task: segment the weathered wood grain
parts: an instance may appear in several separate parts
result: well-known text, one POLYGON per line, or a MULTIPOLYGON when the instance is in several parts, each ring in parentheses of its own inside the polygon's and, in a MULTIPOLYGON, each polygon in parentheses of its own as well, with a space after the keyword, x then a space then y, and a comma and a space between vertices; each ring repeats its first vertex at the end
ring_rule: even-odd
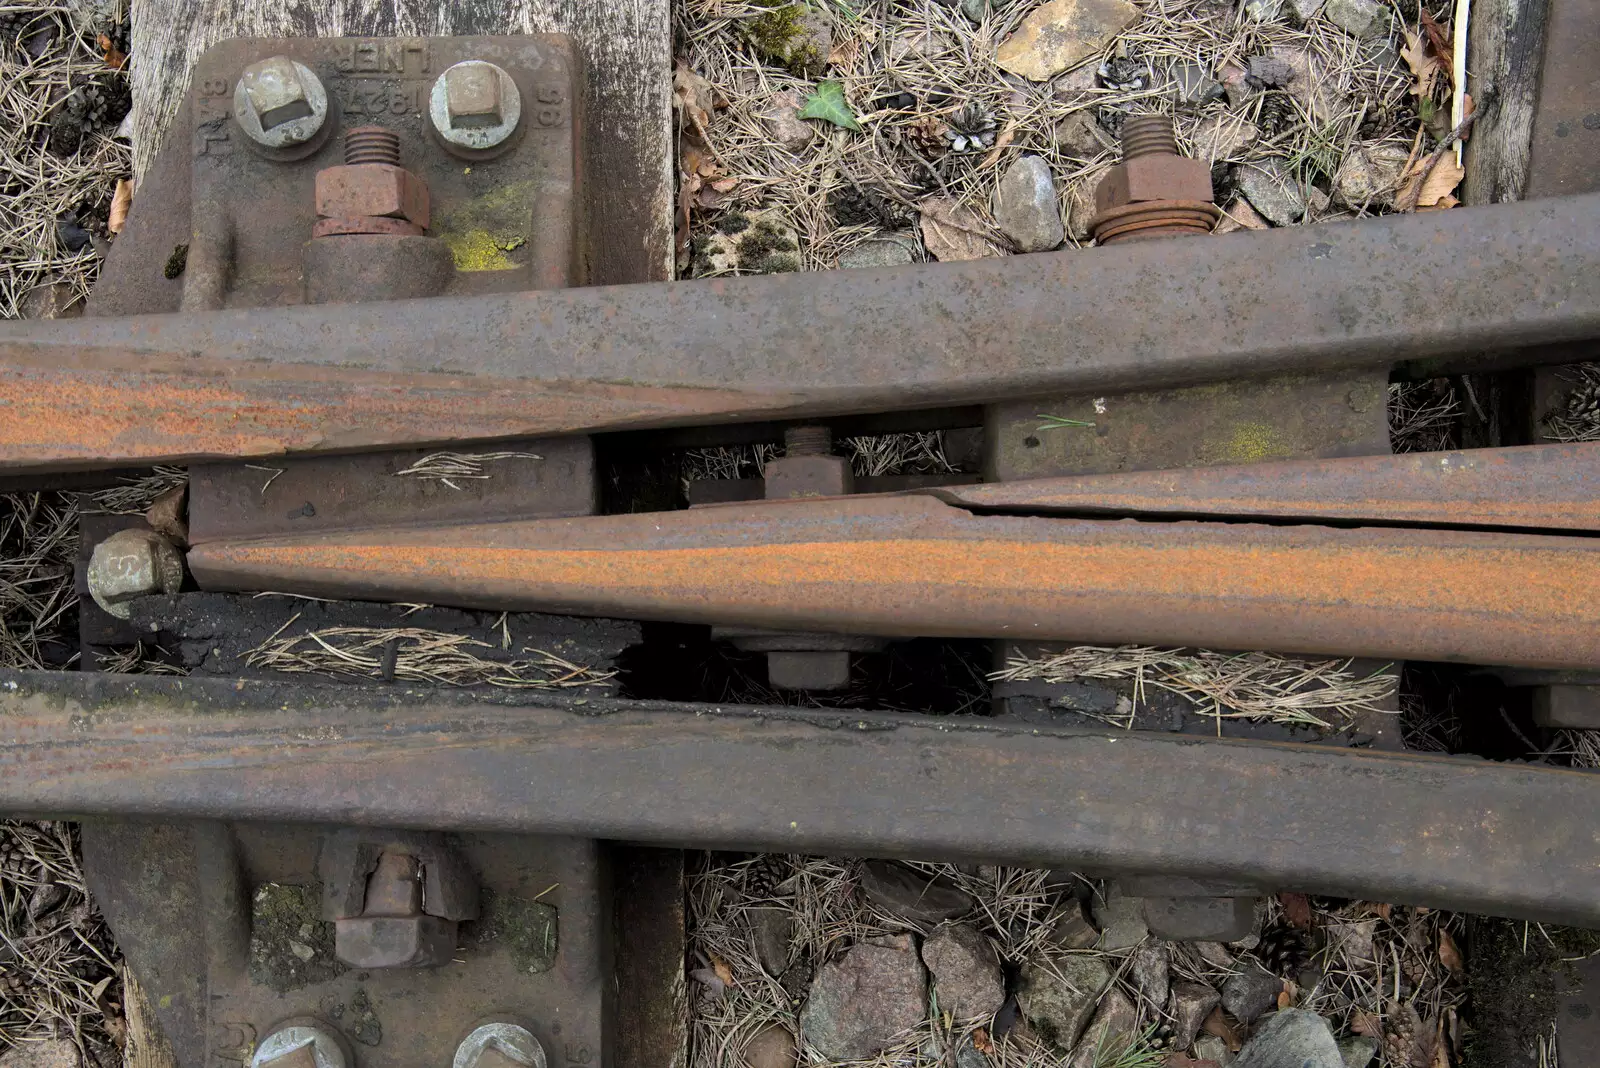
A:
MULTIPOLYGON (((672 249, 671 118, 671 25, 669 0, 468 0, 464 2, 398 3, 375 0, 308 0, 287 4, 263 0, 132 0, 135 167, 141 177, 148 171, 184 99, 194 61, 212 43, 233 37, 455 35, 563 32, 572 35, 586 61, 589 174, 607 189, 592 225, 595 241, 627 242, 642 250, 634 265, 648 264, 650 278, 669 278, 672 249)), ((597 283, 647 280, 636 277, 594 277, 597 283)))
POLYGON ((1552 0, 1474 0, 1469 27, 1467 90, 1481 111, 1464 151, 1463 201, 1468 204, 1493 204, 1521 199, 1526 186, 1548 16, 1552 0))

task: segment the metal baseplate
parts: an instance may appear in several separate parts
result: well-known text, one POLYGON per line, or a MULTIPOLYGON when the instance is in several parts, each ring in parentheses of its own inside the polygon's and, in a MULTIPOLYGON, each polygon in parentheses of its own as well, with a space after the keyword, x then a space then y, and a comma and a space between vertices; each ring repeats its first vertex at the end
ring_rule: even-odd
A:
POLYGON ((1532 432, 1496 447, 1392 457, 1385 409, 1390 377, 1569 363, 1600 336, 1600 194, 1216 237, 1124 240, 1093 249, 880 270, 593 287, 595 175, 584 172, 583 60, 564 37, 227 41, 200 58, 187 111, 135 205, 86 317, 0 329, 0 472, 11 486, 85 485, 157 463, 188 465, 185 495, 142 517, 84 517, 83 648, 156 641, 187 676, 0 672, 0 811, 80 815, 92 886, 186 1066, 668 1064, 682 965, 682 848, 722 848, 1018 863, 1120 875, 1170 937, 1222 937, 1261 891, 1282 888, 1599 926, 1600 777, 1576 771, 1406 753, 1386 712, 1290 742, 1242 731, 1201 738, 1174 713, 1110 729, 1068 682, 998 683, 989 709, 953 716, 644 698, 629 689, 642 649, 672 660, 686 624, 767 658, 770 684, 812 693, 849 686, 863 658, 914 638, 985 640, 998 659, 1059 643, 1128 643, 1370 658, 1375 673, 1414 659, 1485 664, 1536 698, 1548 725, 1589 724, 1600 671, 1600 444, 1540 445, 1532 432), (259 650, 327 631, 392 635, 406 628, 468 641, 513 682, 529 649, 567 673, 556 687, 458 683, 409 673, 391 636, 340 681, 289 674, 259 650), (833 441, 888 429, 966 432, 978 458, 955 474, 855 478, 833 441), (687 492, 643 457, 692 446, 782 441, 788 450, 755 478, 687 492))

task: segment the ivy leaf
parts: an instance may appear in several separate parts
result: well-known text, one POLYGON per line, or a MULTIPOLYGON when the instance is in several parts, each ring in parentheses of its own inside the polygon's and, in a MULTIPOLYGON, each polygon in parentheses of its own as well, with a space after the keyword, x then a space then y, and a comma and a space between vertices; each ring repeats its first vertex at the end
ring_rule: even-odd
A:
POLYGON ((861 131, 862 127, 845 99, 842 82, 835 80, 827 80, 819 83, 817 90, 806 99, 798 117, 804 119, 819 119, 851 131, 861 131))

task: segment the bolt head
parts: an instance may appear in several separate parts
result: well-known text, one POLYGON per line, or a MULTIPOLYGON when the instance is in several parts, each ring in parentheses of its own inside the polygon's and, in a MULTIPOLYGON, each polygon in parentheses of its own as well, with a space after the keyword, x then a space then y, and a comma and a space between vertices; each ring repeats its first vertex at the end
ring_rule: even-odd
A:
POLYGON ((321 128, 327 115, 327 97, 322 83, 308 67, 285 56, 274 56, 251 65, 245 69, 235 89, 234 100, 235 119, 250 139, 269 148, 286 148, 309 141, 321 128))
POLYGON ((350 1060, 342 1044, 329 1029, 318 1024, 296 1021, 285 1025, 272 1032, 258 1044, 250 1063, 250 1068, 350 1068, 350 1060))
POLYGON ((94 547, 87 571, 87 585, 93 600, 106 612, 118 618, 127 619, 130 614, 129 602, 137 597, 177 593, 183 583, 183 558, 168 541, 152 531, 140 529, 118 531, 94 547))
POLYGON ((438 135, 449 144, 472 150, 490 149, 504 143, 518 127, 521 113, 521 95, 516 83, 504 69, 486 61, 471 60, 456 64, 444 71, 434 85, 430 98, 430 118, 438 135))
POLYGON ((493 1022, 479 1025, 460 1043, 453 1059, 452 1068, 546 1068, 547 1060, 541 1042, 526 1028, 513 1023, 493 1022))

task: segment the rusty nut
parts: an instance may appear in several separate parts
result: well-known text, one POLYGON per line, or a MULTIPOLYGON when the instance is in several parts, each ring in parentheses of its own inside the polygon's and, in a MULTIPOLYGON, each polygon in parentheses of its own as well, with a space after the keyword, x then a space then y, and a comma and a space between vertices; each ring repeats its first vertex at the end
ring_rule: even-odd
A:
POLYGON ((1209 166, 1205 161, 1168 154, 1151 154, 1133 158, 1111 168, 1096 189, 1096 208, 1103 212, 1135 203, 1167 200, 1211 202, 1214 197, 1209 166))
POLYGON ((388 164, 364 163, 333 166, 320 171, 316 176, 315 197, 317 214, 324 218, 388 217, 403 220, 423 229, 429 226, 429 192, 425 182, 404 168, 388 164))

